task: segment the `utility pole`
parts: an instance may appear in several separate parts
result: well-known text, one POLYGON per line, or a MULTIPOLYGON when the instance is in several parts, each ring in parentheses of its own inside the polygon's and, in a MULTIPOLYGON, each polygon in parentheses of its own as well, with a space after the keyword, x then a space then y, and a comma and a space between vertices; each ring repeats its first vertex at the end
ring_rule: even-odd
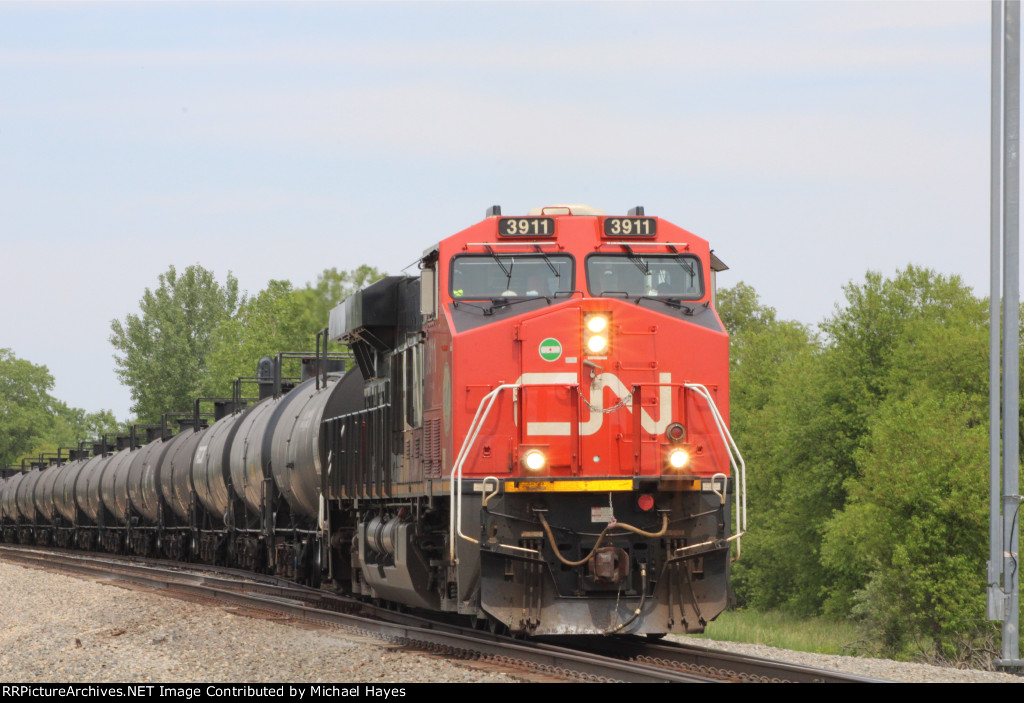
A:
POLYGON ((1002 620, 1002 657, 995 662, 997 667, 1019 673, 1024 671, 1024 662, 1019 655, 1019 583, 1018 548, 1020 495, 1019 490, 1019 189, 1020 82, 1020 0, 994 0, 992 4, 992 77, 991 198, 990 375, 990 546, 988 604, 989 619, 1002 620), (1001 163, 1002 287, 1002 423, 999 414, 999 263, 1000 159, 1001 163), (999 66, 1002 62, 1002 84, 1000 93, 999 66), (1002 486, 1000 490, 1000 455, 1002 460, 1002 486), (1000 104, 1002 133, 999 140, 1000 104))

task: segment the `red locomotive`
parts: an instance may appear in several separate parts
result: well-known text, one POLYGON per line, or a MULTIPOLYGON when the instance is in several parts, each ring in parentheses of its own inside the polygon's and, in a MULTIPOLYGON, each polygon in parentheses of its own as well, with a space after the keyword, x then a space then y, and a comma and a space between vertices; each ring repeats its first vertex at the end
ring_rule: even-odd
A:
POLYGON ((544 207, 525 216, 506 217, 494 206, 481 222, 428 248, 420 261, 420 278, 387 277, 350 298, 331 313, 330 336, 351 346, 360 367, 340 381, 346 407, 325 421, 322 528, 329 536, 327 574, 355 592, 412 606, 470 615, 497 628, 528 634, 700 632, 726 605, 731 543, 744 531, 743 464, 728 432, 728 337, 714 308, 715 273, 725 268, 701 238, 637 207, 625 216, 610 216, 583 205, 544 207))
POLYGON ((295 387, 282 382, 280 359, 263 358, 258 367, 260 399, 251 406, 238 396, 220 401, 216 424, 203 428, 198 411, 177 435, 162 425, 143 448, 134 435, 119 439, 116 453, 103 439, 89 452, 0 481, 0 540, 207 561, 272 573, 402 605, 465 615, 492 629, 528 635, 698 632, 726 606, 731 543, 745 530, 743 463, 728 433, 728 339, 713 305, 715 272, 724 269, 703 239, 639 209, 614 217, 580 205, 544 207, 526 216, 504 217, 495 206, 481 222, 426 249, 418 277, 388 277, 356 293, 332 311, 328 335, 349 345, 356 366, 330 372, 326 351, 315 360, 315 371, 295 387))

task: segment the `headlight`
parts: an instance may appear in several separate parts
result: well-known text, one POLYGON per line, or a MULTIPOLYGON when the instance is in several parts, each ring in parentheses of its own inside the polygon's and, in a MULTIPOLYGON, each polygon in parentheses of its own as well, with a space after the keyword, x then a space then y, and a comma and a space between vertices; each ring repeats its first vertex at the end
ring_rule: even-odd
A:
POLYGON ((586 322, 586 326, 589 331, 596 334, 603 332, 608 327, 608 318, 602 315, 592 315, 587 318, 586 322))
POLYGON ((668 455, 668 463, 671 468, 676 469, 681 469, 686 466, 689 460, 689 454, 685 449, 679 448, 675 448, 670 451, 668 455))
POLYGON ((522 463, 525 468, 532 471, 540 471, 546 464, 546 458, 543 452, 536 449, 526 451, 522 459, 522 463))
POLYGON ((610 313, 593 313, 584 316, 583 325, 584 349, 586 354, 595 355, 606 354, 609 349, 610 313))
POLYGON ((608 343, 606 337, 598 335, 590 337, 587 341, 587 347, 588 351, 594 354, 598 354, 604 351, 607 347, 608 343))

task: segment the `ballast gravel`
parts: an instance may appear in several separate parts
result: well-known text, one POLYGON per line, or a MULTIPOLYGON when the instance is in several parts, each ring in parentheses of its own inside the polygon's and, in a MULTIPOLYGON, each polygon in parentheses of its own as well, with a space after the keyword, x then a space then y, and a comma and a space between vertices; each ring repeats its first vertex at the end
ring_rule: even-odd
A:
POLYGON ((337 629, 317 629, 233 613, 229 608, 204 605, 104 583, 0 563, 0 681, 7 683, 206 683, 446 683, 517 682, 514 676, 414 652, 372 638, 349 634, 337 629))
MULTIPOLYGON (((198 683, 512 683, 520 680, 516 676, 457 661, 418 653, 374 639, 331 629, 317 629, 235 613, 229 608, 204 605, 107 584, 0 562, 0 681, 7 683, 198 683)), ((705 646, 896 681, 921 682, 1020 682, 1024 679, 1001 673, 953 669, 875 659, 807 654, 766 647, 700 639, 694 641, 705 646)))
POLYGON ((780 649, 762 645, 717 641, 704 638, 678 637, 679 641, 688 642, 702 646, 746 655, 787 662, 820 669, 826 669, 895 682, 972 683, 1024 683, 1024 678, 1000 672, 961 669, 862 657, 816 654, 780 649))

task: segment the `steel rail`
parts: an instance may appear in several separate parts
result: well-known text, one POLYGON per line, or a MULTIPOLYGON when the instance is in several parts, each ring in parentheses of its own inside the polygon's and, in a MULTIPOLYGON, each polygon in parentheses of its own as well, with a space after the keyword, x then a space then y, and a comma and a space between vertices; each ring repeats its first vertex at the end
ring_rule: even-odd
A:
POLYGON ((379 616, 369 617, 325 609, 301 601, 310 596, 307 589, 297 589, 293 592, 259 592, 271 589, 278 591, 281 587, 255 582, 237 583, 215 577, 153 568, 133 562, 108 562, 60 554, 48 554, 0 546, 0 558, 49 570, 55 569, 110 580, 116 580, 157 590, 168 595, 186 595, 190 597, 281 614, 309 622, 332 625, 364 635, 374 636, 399 644, 459 658, 488 660, 502 665, 519 667, 538 673, 579 681, 643 683, 668 682, 715 682, 712 678, 609 657, 600 657, 563 647, 544 646, 466 629, 460 631, 436 627, 432 622, 425 626, 382 621, 379 616))
MULTIPOLYGON (((572 638, 572 647, 604 656, 613 656, 632 661, 746 682, 797 683, 887 683, 885 680, 718 650, 700 645, 669 640, 653 641, 635 636, 625 635, 613 637, 581 636, 572 638)), ((553 642, 561 641, 552 637, 553 642)))
POLYGON ((636 636, 576 636, 569 638, 550 637, 522 640, 475 630, 455 623, 373 605, 326 591, 302 586, 269 576, 250 574, 203 564, 176 564, 172 569, 119 557, 101 557, 43 550, 37 547, 0 545, 0 558, 46 569, 56 569, 108 580, 120 580, 174 595, 181 593, 202 600, 282 614, 303 621, 329 625, 405 645, 460 658, 480 658, 571 680, 609 682, 706 682, 717 681, 819 683, 877 683, 883 680, 722 651, 700 645, 669 640, 654 641, 636 636))

